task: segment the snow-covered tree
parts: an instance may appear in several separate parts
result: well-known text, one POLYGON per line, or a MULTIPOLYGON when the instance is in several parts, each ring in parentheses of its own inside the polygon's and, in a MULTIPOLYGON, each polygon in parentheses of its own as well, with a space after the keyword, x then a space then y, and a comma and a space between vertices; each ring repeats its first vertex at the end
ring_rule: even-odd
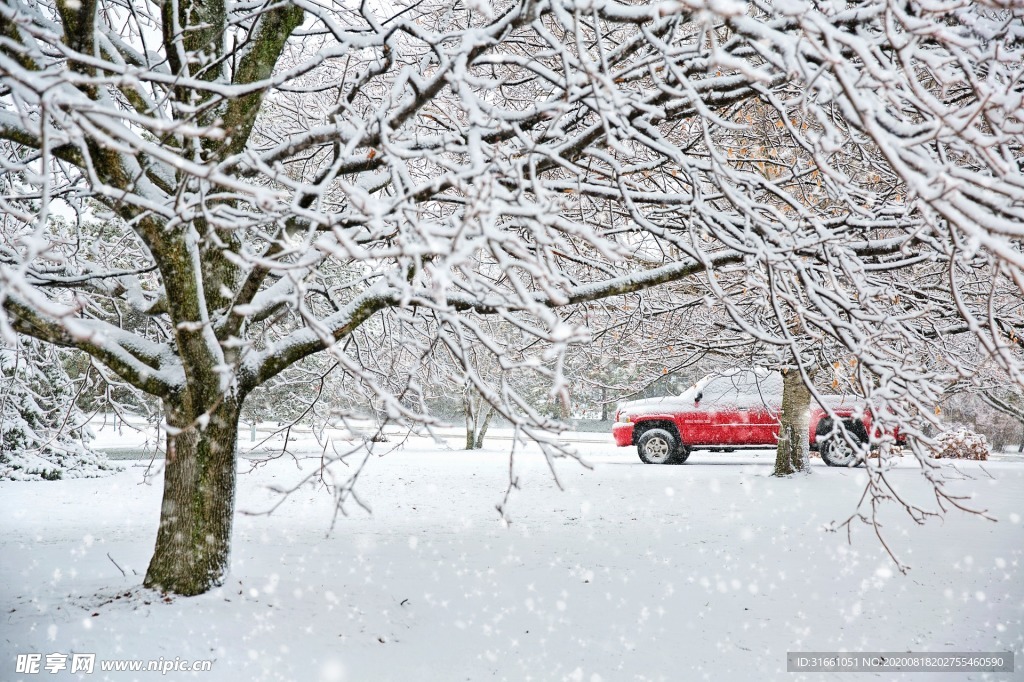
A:
POLYGON ((34 339, 23 339, 11 345, 0 345, 0 480, 46 480, 102 476, 117 470, 104 455, 91 448, 86 416, 76 403, 86 385, 87 376, 76 382, 70 377, 66 367, 68 351, 59 351, 54 347, 45 347, 34 339))
MULTIPOLYGON (((564 392, 563 349, 589 335, 576 306, 699 276, 740 332, 801 359, 807 344, 827 340, 857 360, 853 380, 881 422, 902 423, 914 435, 914 416, 932 411, 940 382, 962 369, 942 346, 947 332, 965 329, 987 361, 1020 385, 1021 226, 1024 207, 1021 59, 1024 48, 1024 9, 994 0, 812 2, 504 0, 471 3, 185 0, 10 0, 0 5, 0 214, 0 330, 86 351, 124 381, 162 400, 168 434, 164 505, 146 585, 190 595, 206 591, 225 576, 232 519, 238 418, 247 395, 313 354, 327 353, 345 380, 368 390, 388 420, 430 425, 416 373, 438 343, 473 344, 501 356, 473 316, 493 316, 542 343, 553 396, 564 392), (766 110, 777 138, 762 154, 741 139, 766 110), (919 288, 904 273, 929 262, 948 275, 938 290, 919 288), (408 362, 380 368, 376 350, 397 343, 408 362), (996 318, 984 292, 1005 312, 996 318)), ((543 418, 512 389, 487 392, 523 437, 539 439, 548 457, 562 453, 543 418)), ((886 496, 883 467, 868 482, 874 497, 886 496)))

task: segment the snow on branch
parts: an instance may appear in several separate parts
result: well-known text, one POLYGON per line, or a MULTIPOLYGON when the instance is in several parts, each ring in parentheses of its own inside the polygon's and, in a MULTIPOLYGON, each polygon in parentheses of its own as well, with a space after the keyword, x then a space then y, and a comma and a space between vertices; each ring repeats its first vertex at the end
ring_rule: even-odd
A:
POLYGON ((458 367, 450 373, 531 438, 553 425, 530 401, 567 399, 567 352, 588 338, 667 356, 663 370, 721 350, 784 365, 832 367, 837 384, 866 398, 878 419, 924 440, 944 387, 998 372, 1009 385, 1022 385, 1024 159, 1024 9, 1000 2, 861 0, 844 4, 694 1, 631 4, 600 0, 505 0, 486 12, 437 0, 413 3, 389 13, 373 2, 354 8, 306 2, 181 3, 172 23, 159 2, 8 3, 0 7, 0 261, 4 266, 0 328, 84 349, 132 384, 178 403, 188 425, 324 354, 395 421, 431 423, 423 367, 442 344, 458 367), (506 375, 534 365, 551 390, 532 394, 506 375), (395 349, 385 365, 369 350, 395 349), (92 39, 68 32, 93 25, 92 39))

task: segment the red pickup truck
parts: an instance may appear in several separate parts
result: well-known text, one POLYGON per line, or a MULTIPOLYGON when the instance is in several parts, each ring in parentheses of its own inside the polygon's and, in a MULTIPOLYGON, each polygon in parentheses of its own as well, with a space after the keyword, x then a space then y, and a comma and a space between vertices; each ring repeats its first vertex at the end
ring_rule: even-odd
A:
MULTIPOLYGON (((744 448, 776 447, 780 428, 782 378, 780 373, 757 369, 736 369, 706 376, 678 396, 626 402, 618 407, 612 431, 616 444, 622 447, 636 445, 642 462, 652 464, 682 464, 694 448, 727 451, 744 448)), ((869 417, 862 403, 851 397, 826 395, 821 397, 835 415, 844 421, 845 433, 834 427, 832 418, 814 400, 809 418, 809 441, 811 449, 819 451, 828 466, 855 466, 863 462, 864 450, 862 445, 868 442, 869 417)))

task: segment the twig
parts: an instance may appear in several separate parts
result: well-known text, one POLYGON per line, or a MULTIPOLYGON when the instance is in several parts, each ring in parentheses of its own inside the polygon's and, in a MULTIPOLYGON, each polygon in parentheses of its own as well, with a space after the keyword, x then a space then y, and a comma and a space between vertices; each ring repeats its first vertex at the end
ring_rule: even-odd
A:
POLYGON ((126 577, 126 573, 117 563, 112 557, 108 551, 107 556, 109 560, 115 565, 122 574, 122 576, 126 577))

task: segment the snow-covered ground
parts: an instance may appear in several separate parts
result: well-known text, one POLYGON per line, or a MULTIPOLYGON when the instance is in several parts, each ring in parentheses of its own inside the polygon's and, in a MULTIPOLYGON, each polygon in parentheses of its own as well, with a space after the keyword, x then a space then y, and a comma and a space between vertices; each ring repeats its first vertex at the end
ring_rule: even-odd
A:
MULTIPOLYGON (((331 532, 331 494, 309 486, 292 495, 271 515, 254 515, 278 499, 267 487, 286 485, 311 470, 317 460, 283 458, 255 468, 243 457, 231 575, 225 586, 201 597, 166 599, 139 587, 155 538, 162 482, 159 476, 144 482, 144 462, 132 462, 114 477, 38 483, 0 482, 0 579, 3 608, 0 679, 417 680, 636 680, 895 679, 897 675, 786 673, 786 651, 1015 651, 1020 672, 1024 657, 1024 466, 1013 461, 945 463, 953 490, 973 495, 998 523, 956 513, 918 528, 894 508, 887 516, 888 541, 912 569, 901 576, 867 528, 857 528, 852 543, 821 528, 852 511, 864 480, 863 471, 826 469, 817 461, 812 475, 786 480, 771 479, 771 453, 724 455, 696 452, 685 467, 643 466, 632 451, 597 442, 579 445, 594 470, 566 461, 557 466, 565 491, 557 489, 541 456, 529 452, 518 457, 522 489, 513 492, 507 527, 496 513, 508 476, 507 441, 475 454, 445 449, 423 439, 412 439, 396 452, 372 460, 357 490, 374 513, 352 507, 331 532), (95 673, 18 675, 15 657, 25 653, 96 653, 95 673), (101 673, 99 660, 213 660, 211 673, 101 673)), ((909 461, 892 475, 905 495, 923 500, 927 493, 909 461)), ((904 675, 904 679, 1022 679, 1016 674, 904 675)))

